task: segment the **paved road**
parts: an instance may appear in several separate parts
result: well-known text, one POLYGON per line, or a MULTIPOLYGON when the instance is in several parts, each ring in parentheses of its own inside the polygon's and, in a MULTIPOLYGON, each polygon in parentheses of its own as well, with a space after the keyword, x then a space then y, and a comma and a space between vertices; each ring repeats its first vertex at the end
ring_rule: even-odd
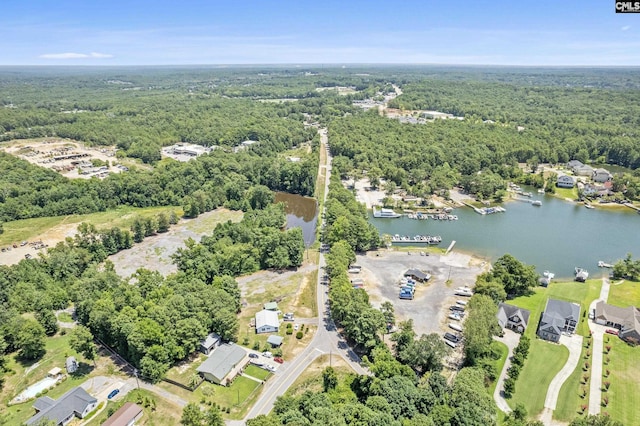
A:
MULTIPOLYGON (((592 366, 590 388, 588 413, 594 415, 600 413, 602 381, 603 349, 603 337, 607 327, 597 324, 589 319, 589 327, 591 331, 593 339, 592 354, 592 366)), ((606 276, 602 278, 602 285, 599 299, 593 301, 589 307, 590 312, 594 310, 596 304, 600 301, 607 301, 610 288, 610 284, 609 280, 606 276)))
MULTIPOLYGON (((294 360, 284 363, 266 383, 259 398, 243 421, 226 422, 230 425, 242 425, 248 420, 262 414, 266 415, 271 411, 277 397, 283 395, 303 371, 310 366, 312 362, 322 354, 339 355, 359 374, 371 374, 360 365, 360 358, 351 350, 349 346, 337 333, 335 325, 330 317, 328 301, 328 286, 321 283, 325 262, 324 254, 320 253, 318 268, 319 268, 317 287, 318 329, 310 344, 294 360)), ((326 169, 325 180, 325 189, 324 196, 326 202, 331 171, 331 158, 328 154, 326 166, 321 164, 320 168, 326 169)), ((327 129, 320 129, 319 133, 321 137, 321 149, 327 149, 327 129)))
POLYGON ((568 348, 569 352, 569 356, 565 364, 552 380, 548 388, 544 406, 545 408, 540 419, 546 425, 552 424, 552 414, 556 407, 558 396, 562 386, 579 364, 583 339, 580 335, 574 334, 570 336, 566 335, 561 335, 560 339, 560 343, 568 348))
POLYGON ((499 377, 493 396, 498 408, 505 413, 509 413, 512 411, 504 396, 504 380, 506 379, 507 371, 511 364, 514 348, 518 345, 521 335, 509 329, 504 329, 504 337, 494 337, 495 340, 504 343, 508 348, 508 353, 507 358, 499 377))

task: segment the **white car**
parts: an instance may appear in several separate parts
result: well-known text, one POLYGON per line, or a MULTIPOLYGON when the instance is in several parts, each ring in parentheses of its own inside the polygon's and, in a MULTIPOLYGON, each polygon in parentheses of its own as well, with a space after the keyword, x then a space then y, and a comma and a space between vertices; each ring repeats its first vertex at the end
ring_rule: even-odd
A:
POLYGON ((267 351, 266 351, 262 353, 263 356, 267 358, 272 358, 272 356, 273 356, 271 352, 267 351))
POLYGON ((295 324, 293 328, 294 328, 294 329, 296 332, 299 328, 299 324, 295 324))

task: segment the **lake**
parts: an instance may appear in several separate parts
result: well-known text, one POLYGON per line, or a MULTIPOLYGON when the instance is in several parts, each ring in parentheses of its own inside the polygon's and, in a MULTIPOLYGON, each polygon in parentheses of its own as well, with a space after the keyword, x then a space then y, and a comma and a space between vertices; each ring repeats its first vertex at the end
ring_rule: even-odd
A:
POLYGON ((381 233, 408 235, 425 234, 442 236, 440 247, 446 248, 452 240, 456 241, 455 249, 473 254, 494 261, 505 253, 509 253, 525 263, 535 265, 538 272, 548 270, 555 273, 557 278, 573 279, 574 267, 582 267, 588 270, 591 277, 599 277, 607 271, 597 267, 597 261, 612 263, 630 253, 636 258, 640 257, 640 215, 631 209, 588 209, 583 206, 543 194, 534 194, 533 199, 541 200, 542 206, 536 207, 527 202, 511 201, 504 204, 506 212, 487 215, 481 215, 466 207, 456 209, 452 212, 460 219, 456 221, 424 220, 414 220, 404 217, 396 219, 373 218, 370 212, 370 220, 381 233))
POLYGON ((275 203, 281 202, 285 204, 286 222, 286 228, 289 229, 299 227, 302 229, 304 241, 307 247, 311 246, 315 241, 315 237, 317 218, 317 203, 315 199, 287 193, 280 192, 276 192, 275 197, 275 203))

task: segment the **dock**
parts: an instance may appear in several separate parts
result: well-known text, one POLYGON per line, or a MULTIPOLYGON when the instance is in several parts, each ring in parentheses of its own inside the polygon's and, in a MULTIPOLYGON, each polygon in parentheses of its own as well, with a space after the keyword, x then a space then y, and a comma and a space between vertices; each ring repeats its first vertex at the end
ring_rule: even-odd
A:
POLYGON ((457 241, 453 240, 447 249, 445 253, 445 255, 449 254, 449 253, 453 248, 456 243, 456 242, 457 241))
POLYGON ((640 207, 637 207, 631 203, 625 203, 624 206, 628 207, 635 210, 640 214, 640 207))

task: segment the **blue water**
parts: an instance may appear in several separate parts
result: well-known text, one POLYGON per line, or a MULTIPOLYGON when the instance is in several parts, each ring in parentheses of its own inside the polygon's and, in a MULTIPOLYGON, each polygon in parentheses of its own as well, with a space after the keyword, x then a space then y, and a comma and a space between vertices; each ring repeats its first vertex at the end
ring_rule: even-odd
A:
POLYGON ((452 240, 456 241, 455 250, 468 252, 493 261, 507 252, 528 264, 533 264, 541 274, 545 269, 554 272, 557 278, 572 278, 575 266, 586 268, 592 277, 598 277, 608 271, 597 267, 599 259, 611 264, 630 253, 640 259, 640 215, 631 209, 612 210, 599 208, 587 210, 583 205, 536 193, 532 199, 542 200, 542 207, 536 207, 524 202, 512 201, 505 203, 506 212, 489 215, 481 215, 466 207, 455 209, 452 214, 458 215, 459 220, 453 221, 398 219, 381 219, 370 216, 370 220, 382 233, 408 235, 423 234, 440 235, 443 240, 440 246, 446 248, 452 240))

